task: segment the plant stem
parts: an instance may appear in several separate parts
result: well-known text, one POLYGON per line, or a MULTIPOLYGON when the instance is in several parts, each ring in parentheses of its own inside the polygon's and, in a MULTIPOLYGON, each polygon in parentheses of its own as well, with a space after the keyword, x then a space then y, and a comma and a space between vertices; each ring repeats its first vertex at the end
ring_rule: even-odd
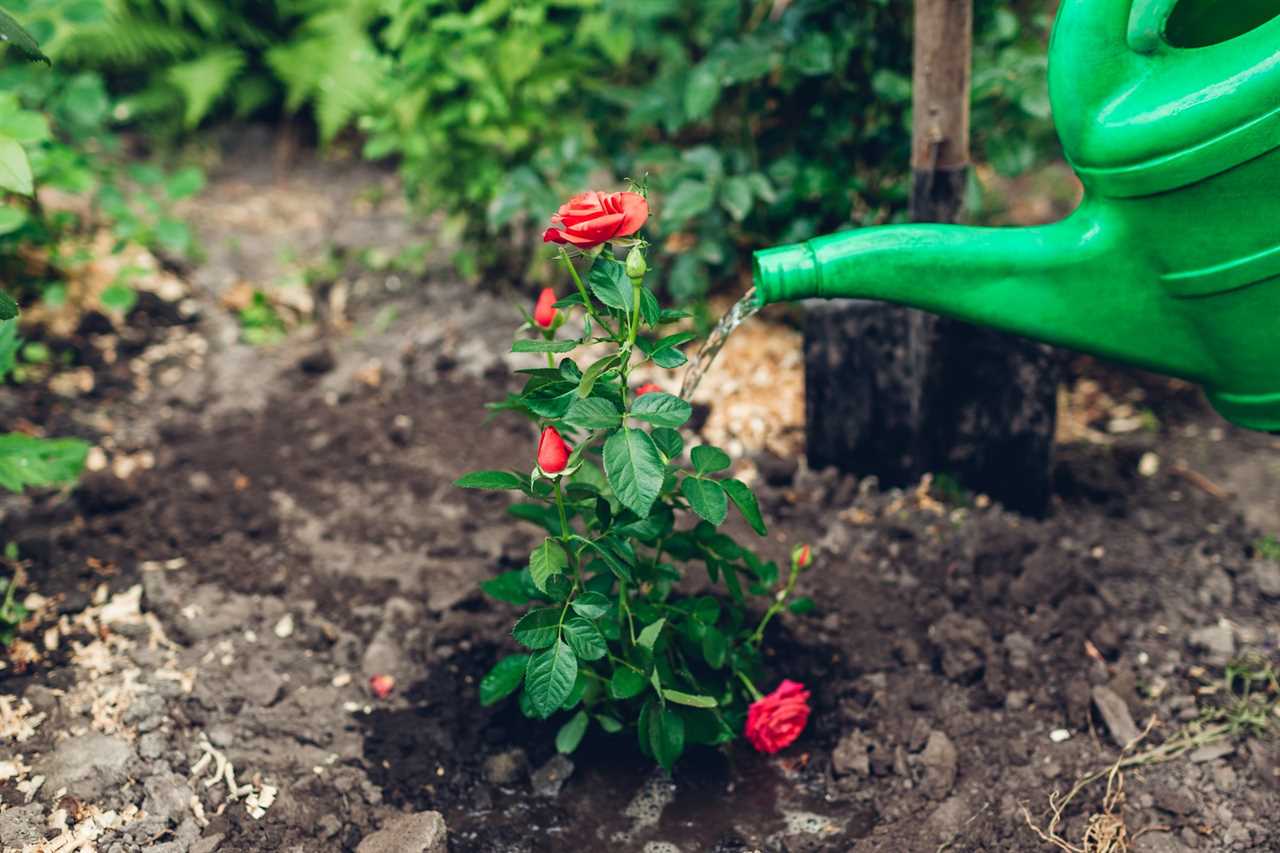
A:
POLYGON ((559 254, 566 265, 582 299, 584 307, 589 316, 609 334, 614 340, 618 340, 618 335, 599 315, 594 308, 586 288, 581 279, 568 254, 564 249, 560 247, 559 254))
POLYGON ((735 670, 734 673, 742 681, 752 698, 757 701, 763 698, 763 694, 759 691, 751 680, 741 671, 735 670))
POLYGON ((571 530, 567 519, 560 477, 554 479, 555 498, 561 529, 560 539, 570 560, 570 565, 573 570, 575 587, 581 587, 582 583, 581 573, 577 560, 574 556, 574 550, 570 544, 571 530))
POLYGON ((788 581, 783 591, 779 594, 766 612, 761 621, 747 642, 752 645, 757 645, 761 642, 765 628, 769 622, 785 605, 787 599, 794 590, 800 571, 799 567, 793 560, 788 581))

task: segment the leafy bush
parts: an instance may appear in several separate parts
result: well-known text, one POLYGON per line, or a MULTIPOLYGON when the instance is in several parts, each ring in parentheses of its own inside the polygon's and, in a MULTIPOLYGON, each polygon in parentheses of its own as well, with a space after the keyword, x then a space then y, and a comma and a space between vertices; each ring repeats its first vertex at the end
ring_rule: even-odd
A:
MULTIPOLYGON (((666 333, 663 327, 687 315, 662 309, 645 282, 644 240, 613 241, 630 249, 624 263, 606 242, 619 227, 603 210, 595 239, 590 221, 582 229, 589 268, 584 279, 561 250, 577 291, 551 305, 548 291, 522 329, 511 350, 546 354, 547 367, 523 370, 526 386, 497 407, 520 412, 543 427, 533 472, 492 470, 469 473, 456 482, 460 487, 519 491, 530 501, 512 506, 512 513, 547 530, 524 569, 503 574, 482 585, 493 598, 530 608, 514 626, 514 638, 529 651, 501 659, 479 686, 481 702, 490 705, 520 690, 519 707, 527 717, 544 719, 564 711, 568 716, 555 741, 560 752, 572 752, 592 724, 611 734, 631 728, 644 752, 669 770, 689 743, 723 744, 750 730, 747 708, 764 702, 754 683, 761 677, 763 630, 786 603, 809 560, 807 548, 796 552, 788 575, 717 530, 733 505, 757 535, 767 532, 755 497, 745 482, 725 476, 731 458, 710 444, 687 449, 679 429, 692 415, 689 402, 648 385, 632 390, 631 370, 647 361, 667 369, 685 362, 679 347, 693 336, 688 332, 666 333), (681 592, 682 564, 703 563, 709 583, 724 594, 693 596, 681 592), (582 332, 573 337, 559 337, 567 311, 582 312, 582 332), (758 618, 747 611, 748 595, 770 602, 758 618), (604 345, 579 364, 590 345, 604 345)), ((787 745, 805 724, 794 718, 781 737, 766 738, 768 751, 787 745)))

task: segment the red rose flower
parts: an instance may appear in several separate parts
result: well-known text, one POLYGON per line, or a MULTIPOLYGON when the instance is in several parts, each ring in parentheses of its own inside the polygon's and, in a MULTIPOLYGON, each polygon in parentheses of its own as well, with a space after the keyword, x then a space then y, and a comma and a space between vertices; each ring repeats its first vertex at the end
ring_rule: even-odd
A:
POLYGON ((786 679, 771 693, 752 703, 749 709, 744 733, 758 751, 772 754, 792 744, 799 736, 805 727, 811 711, 808 702, 811 694, 801 683, 786 679))
POLYGON ((635 394, 637 397, 654 392, 659 392, 662 390, 656 383, 645 383, 636 389, 635 394))
POLYGON ((592 191, 574 196, 551 217, 552 226, 544 232, 543 241, 571 245, 586 250, 614 239, 635 234, 648 218, 648 204, 644 196, 633 192, 603 193, 592 191))
POLYGON ((805 569, 811 564, 811 553, 809 544, 804 544, 796 549, 793 558, 798 569, 805 569))
POLYGON ((555 474, 563 471, 566 467, 570 453, 570 449, 555 428, 548 425, 541 434, 537 450, 537 463, 544 473, 555 474))
POLYGON ((550 288, 543 288, 536 302, 533 314, 534 322, 542 328, 550 328, 558 312, 554 305, 556 298, 554 290, 550 288))
POLYGON ((369 678, 369 687, 374 696, 379 699, 384 699, 388 697, 394 689, 395 683, 394 677, 388 674, 378 674, 369 678))

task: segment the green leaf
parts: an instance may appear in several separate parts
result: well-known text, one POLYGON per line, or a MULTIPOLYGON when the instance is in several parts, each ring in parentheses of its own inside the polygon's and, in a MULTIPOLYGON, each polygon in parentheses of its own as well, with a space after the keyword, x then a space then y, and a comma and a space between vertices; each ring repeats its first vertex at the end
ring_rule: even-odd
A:
POLYGON ((699 694, 690 694, 671 689, 663 688, 662 695, 669 701, 678 704, 698 708, 712 708, 717 707, 718 703, 713 697, 699 694))
POLYGON ((484 592, 497 600, 518 605, 527 604, 530 600, 530 595, 526 587, 525 573, 517 570, 505 572, 492 579, 481 583, 481 587, 484 592))
POLYGON ((724 489, 719 482, 695 477, 687 477, 682 481, 681 491, 697 514, 715 526, 722 523, 727 513, 727 501, 724 489))
POLYGON ((33 175, 27 155, 20 143, 10 137, 0 137, 0 189, 26 196, 33 195, 33 175))
POLYGON ((789 608, 790 612, 799 615, 806 614, 812 612, 816 609, 816 605, 812 598, 805 596, 797 598, 790 603, 789 608))
POLYGON ((17 318, 19 311, 19 307, 16 301, 6 293, 0 292, 0 321, 8 321, 17 318))
POLYGON ((691 461, 696 471, 703 474, 719 471, 731 466, 731 458, 722 450, 713 446, 701 445, 692 449, 691 454, 691 461))
POLYGON ((537 353, 561 353, 568 352, 576 348, 580 342, 576 340, 518 339, 512 344, 511 352, 524 353, 530 352, 537 353))
POLYGON ((479 684, 479 699, 483 706, 490 706, 512 694, 520 685, 523 680, 530 655, 518 654, 502 658, 484 677, 479 684))
POLYGON ((7 42, 17 49, 28 59, 34 61, 42 61, 51 66, 51 60, 41 51, 35 38, 23 28, 19 22, 1 8, 0 10, 0 41, 7 42))
POLYGON ((516 640, 530 649, 542 649, 552 646, 558 641, 560 630, 561 607, 545 607, 532 610, 517 622, 512 632, 516 640))
POLYGON ((692 414, 691 404, 678 397, 664 392, 654 391, 636 398, 631 407, 630 416, 653 424, 660 427, 675 428, 686 423, 692 414))
POLYGON ((453 482, 454 487, 478 489, 500 490, 521 489, 524 483, 524 478, 512 472, 495 470, 469 472, 453 482))
POLYGON ((90 446, 86 441, 70 438, 50 439, 33 437, 20 433, 0 434, 0 486, 16 493, 21 493, 26 486, 40 487, 66 484, 76 481, 83 467, 90 446))
POLYGON ((26 212, 20 208, 9 205, 0 205, 0 235, 8 234, 22 227, 28 220, 28 216, 26 212))
POLYGON ((540 591, 547 592, 547 580, 552 576, 563 572, 568 566, 567 556, 559 543, 550 538, 546 538, 543 542, 531 552, 529 564, 530 574, 534 584, 540 591))
POLYGON ((707 627, 704 631, 701 646, 703 657, 708 665, 713 669, 719 669, 723 667, 728 653, 728 642, 724 634, 714 627, 707 627))
POLYGON ((684 443, 682 437, 678 431, 666 427, 652 429, 651 437, 657 447, 668 460, 678 458, 682 452, 684 443))
POLYGON ((578 388, 578 395, 584 398, 589 397, 594 386, 599 377, 617 362, 618 356, 614 354, 599 359, 591 365, 583 375, 578 388))
POLYGON ((698 121, 708 116, 719 99, 721 91, 721 82, 718 62, 706 61, 692 69, 684 89, 684 105, 686 118, 690 121, 698 121))
POLYGON ((623 727, 622 723, 614 717, 603 714, 597 714, 596 719, 602 730, 609 734, 615 734, 622 731, 623 727))
POLYGON ((624 427, 609 436, 604 445, 603 456, 605 471, 608 481, 619 501, 642 518, 647 516, 661 491, 664 479, 664 463, 649 435, 640 430, 624 427))
POLYGON ((170 65, 162 72, 167 81, 181 93, 184 105, 184 123, 187 128, 195 128, 217 102, 232 89, 231 85, 246 63, 244 51, 229 45, 217 47, 207 48, 192 59, 170 65))
POLYGON ((741 481, 736 479, 727 479, 719 482, 747 522, 758 535, 765 536, 767 531, 756 497, 749 487, 741 481))
POLYGON ((745 177, 739 175, 730 178, 724 182, 720 194, 720 204, 735 222, 742 222, 750 212, 752 205, 752 194, 750 181, 745 177))
POLYGON ((111 312, 123 315, 132 310, 138 299, 136 291, 126 284, 116 281, 103 290, 98 298, 102 307, 111 312))
POLYGON ((666 198, 662 208, 662 216, 664 223, 673 228, 677 228, 685 223, 710 209, 714 201, 713 191, 708 184, 691 180, 685 180, 678 184, 666 198))
POLYGON ((625 700, 638 695, 645 690, 647 682, 642 674, 632 669, 620 666, 613 674, 609 683, 609 693, 612 698, 619 700, 625 700))
POLYGON ((17 354, 23 342, 18 335, 18 323, 15 317, 0 321, 0 382, 9 375, 15 365, 17 354))
POLYGON ((194 167, 186 167, 170 175, 165 182, 165 191, 170 200, 177 201, 195 195, 205 187, 205 175, 201 169, 194 167))
POLYGON ((668 773, 684 751, 684 722, 678 711, 655 703, 647 715, 648 740, 655 759, 668 773))
POLYGON ((641 292, 641 305, 640 310, 644 324, 652 328, 658 325, 661 318, 661 310, 656 296, 646 287, 642 287, 641 292))
POLYGON ((632 283, 626 276, 624 265, 603 251, 595 260, 588 274, 587 284, 597 299, 608 307, 627 312, 632 311, 632 283))
POLYGON ((598 542, 587 539, 576 534, 572 534, 571 540, 590 548, 602 558, 614 574, 621 579, 628 581, 632 581, 632 574, 630 566, 620 560, 616 554, 598 542))
POLYGON ((605 640, 596 626, 580 616, 575 616, 564 622, 564 636, 579 660, 592 661, 602 659, 607 653, 607 648, 605 640))
POLYGON ((611 606, 611 600, 599 592, 587 592, 576 597, 571 604, 572 609, 580 615, 588 619, 596 619, 604 615, 611 606))
POLYGON ((637 637, 636 644, 641 647, 646 649, 652 651, 665 625, 666 621, 665 616, 646 626, 637 637))
POLYGON ((681 349, 674 348, 666 348, 654 351, 650 357, 656 365, 665 369, 673 369, 686 363, 688 358, 681 349))
POLYGON ((619 426, 621 422, 621 413, 612 401, 598 397, 591 397, 584 399, 574 399, 569 405, 563 419, 569 425, 585 429, 611 429, 619 426))
POLYGON ((551 646, 530 656, 525 674, 525 693, 529 696, 530 706, 537 716, 545 719, 558 709, 569 696, 574 687, 578 671, 577 660, 571 648, 564 641, 557 641, 551 646))
POLYGON ((562 754, 569 754, 576 750, 584 736, 589 724, 589 718, 586 712, 580 710, 567 722, 559 730, 555 738, 556 750, 562 754))

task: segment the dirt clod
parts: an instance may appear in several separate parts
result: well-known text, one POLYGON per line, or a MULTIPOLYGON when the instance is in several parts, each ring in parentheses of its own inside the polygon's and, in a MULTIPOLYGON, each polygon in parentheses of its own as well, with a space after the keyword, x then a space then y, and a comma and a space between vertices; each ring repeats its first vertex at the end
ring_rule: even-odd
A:
POLYGON ((356 853, 447 853, 447 832, 444 819, 439 812, 426 811, 394 818, 382 829, 364 838, 356 848, 356 853))
POLYGON ((1098 685, 1092 689, 1092 700, 1116 746, 1123 748, 1138 737, 1139 731, 1133 719, 1127 704, 1115 691, 1104 685, 1098 685))

